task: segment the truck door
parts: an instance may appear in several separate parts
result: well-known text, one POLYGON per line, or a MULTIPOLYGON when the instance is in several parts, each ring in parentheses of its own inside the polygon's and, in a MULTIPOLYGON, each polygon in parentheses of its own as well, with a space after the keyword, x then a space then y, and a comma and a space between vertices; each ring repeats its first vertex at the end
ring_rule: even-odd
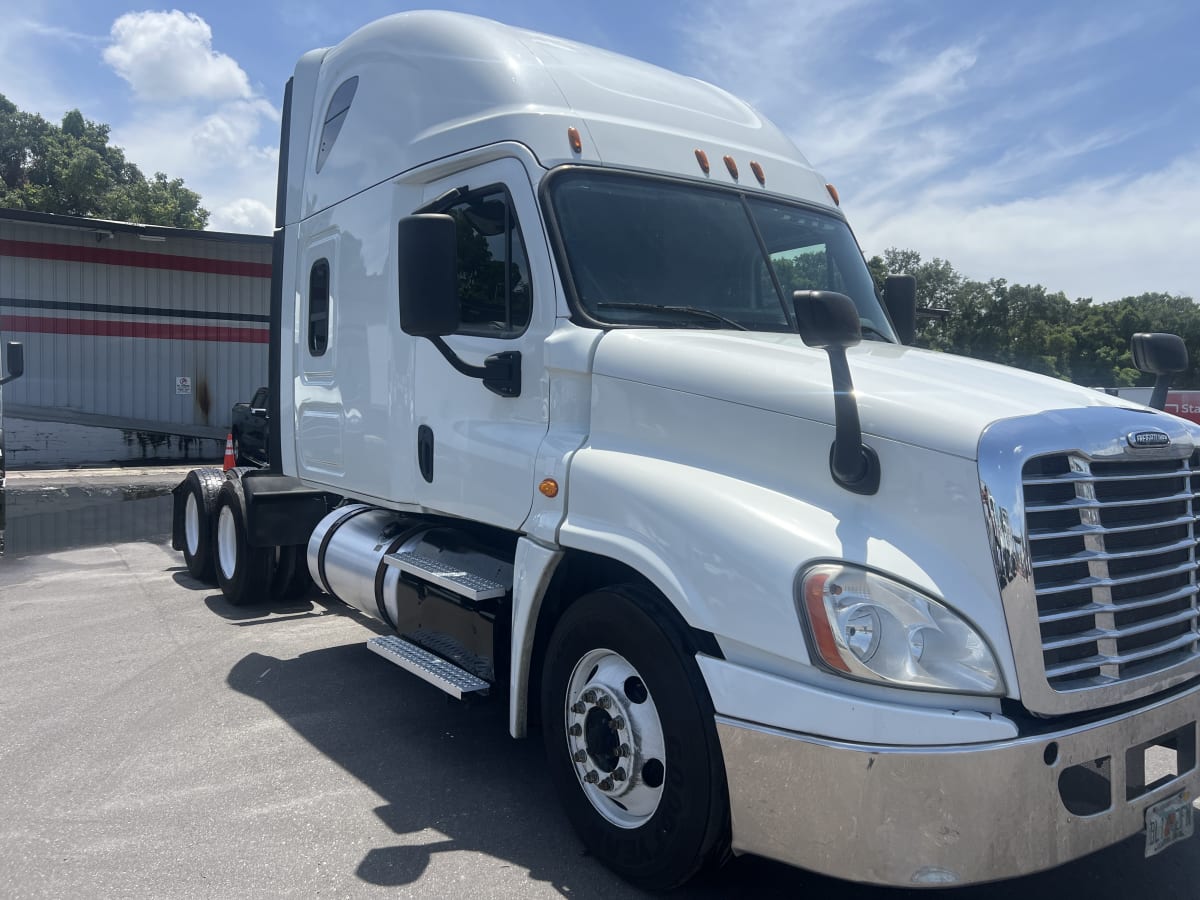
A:
POLYGON ((424 203, 466 187, 430 211, 447 213, 456 219, 458 231, 458 278, 462 325, 446 342, 466 362, 480 366, 489 355, 509 350, 521 353, 521 391, 518 397, 502 397, 486 388, 481 381, 457 373, 428 340, 416 343, 414 436, 419 446, 412 451, 417 498, 423 507, 516 530, 531 509, 535 458, 547 428, 548 390, 544 374, 543 343, 554 327, 556 305, 549 251, 528 174, 517 159, 501 159, 426 186, 424 203))

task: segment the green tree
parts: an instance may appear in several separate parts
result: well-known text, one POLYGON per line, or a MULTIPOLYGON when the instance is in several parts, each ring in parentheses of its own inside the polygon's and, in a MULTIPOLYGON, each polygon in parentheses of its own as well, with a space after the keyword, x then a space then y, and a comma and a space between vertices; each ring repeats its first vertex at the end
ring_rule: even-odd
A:
POLYGON ((1015 285, 1000 277, 983 282, 967 279, 943 259, 924 261, 916 251, 892 248, 867 262, 877 285, 889 274, 911 274, 916 278, 919 306, 946 309, 945 318, 925 321, 919 330, 917 345, 1014 366, 1092 386, 1147 386, 1154 378, 1134 368, 1129 343, 1135 332, 1166 332, 1179 334, 1193 353, 1190 369, 1172 379, 1177 388, 1200 388, 1200 308, 1190 297, 1150 292, 1099 304, 1088 298, 1071 301, 1061 292, 1050 292, 1041 285, 1015 285))
POLYGON ((38 115, 25 112, 0 94, 0 207, 127 221, 184 228, 203 229, 210 218, 197 193, 187 188, 182 179, 172 179, 162 172, 147 180, 137 166, 126 160, 123 149, 109 144, 110 126, 85 119, 78 109, 67 113, 58 127, 38 115))

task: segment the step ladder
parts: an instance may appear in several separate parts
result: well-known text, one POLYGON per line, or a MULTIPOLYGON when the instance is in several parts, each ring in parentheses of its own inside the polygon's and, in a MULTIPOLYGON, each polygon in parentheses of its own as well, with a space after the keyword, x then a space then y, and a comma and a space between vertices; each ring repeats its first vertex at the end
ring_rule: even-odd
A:
POLYGON ((511 589, 511 585, 506 585, 484 576, 463 570, 434 559, 410 552, 395 552, 384 557, 385 563, 419 580, 436 586, 473 602, 502 598, 511 589))
POLYGON ((368 649, 458 699, 487 696, 491 686, 488 682, 455 664, 399 636, 387 635, 373 638, 366 643, 368 649))
MULTIPOLYGON (((480 667, 483 661, 477 660, 458 645, 452 637, 423 631, 409 635, 376 637, 367 642, 368 649, 458 699, 487 696, 492 684, 477 673, 489 674, 480 667), (474 666, 475 672, 464 666, 474 666)), ((428 584, 473 603, 502 598, 511 590, 511 586, 482 575, 413 552, 396 552, 384 556, 384 562, 414 580, 428 584)))

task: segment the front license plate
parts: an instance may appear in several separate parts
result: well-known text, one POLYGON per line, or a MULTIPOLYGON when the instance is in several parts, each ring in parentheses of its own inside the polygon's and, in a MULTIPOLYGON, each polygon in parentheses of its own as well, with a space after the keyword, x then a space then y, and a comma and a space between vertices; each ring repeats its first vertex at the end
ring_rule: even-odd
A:
POLYGON ((1146 848, 1144 853, 1147 858, 1155 855, 1178 841, 1189 838, 1193 833, 1193 808, 1190 796, 1185 792, 1163 800, 1147 809, 1145 815, 1146 848))

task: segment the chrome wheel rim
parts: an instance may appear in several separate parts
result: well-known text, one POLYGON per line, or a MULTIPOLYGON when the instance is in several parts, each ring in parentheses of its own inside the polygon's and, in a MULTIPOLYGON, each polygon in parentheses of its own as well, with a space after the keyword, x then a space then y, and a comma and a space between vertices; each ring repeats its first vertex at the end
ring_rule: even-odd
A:
POLYGON ((189 554, 194 557, 198 553, 200 532, 199 509, 195 493, 190 491, 187 496, 185 507, 184 523, 186 547, 189 554))
POLYGON ((568 753, 584 794, 598 813, 615 826, 626 829, 641 827, 655 814, 661 801, 666 775, 665 737, 655 703, 637 670, 622 655, 608 649, 596 649, 585 654, 572 670, 565 699, 564 719, 568 753))
POLYGON ((238 545, 238 541, 233 509, 227 505, 221 507, 218 518, 217 537, 217 549, 218 563, 222 574, 227 581, 233 578, 236 568, 238 545))

